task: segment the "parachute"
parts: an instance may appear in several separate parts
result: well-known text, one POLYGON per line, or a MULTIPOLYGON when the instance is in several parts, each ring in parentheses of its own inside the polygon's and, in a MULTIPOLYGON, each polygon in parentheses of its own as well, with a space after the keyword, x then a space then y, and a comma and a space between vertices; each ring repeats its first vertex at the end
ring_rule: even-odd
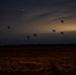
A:
POLYGON ((54 29, 51 31, 56 32, 56 30, 54 29))
POLYGON ((62 21, 61 19, 61 23, 64 23, 63 19, 62 21))
POLYGON ((36 37, 38 35, 36 34, 32 34, 36 37))
POLYGON ((27 36, 27 39, 30 39, 30 36, 27 36))
POLYGON ((11 29, 11 27, 9 26, 6 27, 9 29, 11 29))
POLYGON ((64 34, 64 32, 59 32, 62 34, 64 34))

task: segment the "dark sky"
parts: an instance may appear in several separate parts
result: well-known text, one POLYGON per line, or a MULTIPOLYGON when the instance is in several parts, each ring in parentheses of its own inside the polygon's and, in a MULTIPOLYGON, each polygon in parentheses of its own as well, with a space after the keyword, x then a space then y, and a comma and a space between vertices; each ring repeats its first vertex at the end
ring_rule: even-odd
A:
POLYGON ((2 0, 2 1, 0 0, 0 45, 15 44, 31 44, 35 43, 35 44, 39 43, 44 44, 60 44, 65 43, 63 44, 70 43, 76 43, 76 0, 2 0), (37 34, 38 36, 36 37, 32 34, 37 34), (30 39, 26 39, 28 38, 25 36, 30 36, 30 39), (57 31, 55 32, 51 31, 54 29, 57 31), (7 28, 7 26, 10 26, 10 29, 7 28), (62 20, 65 22, 61 23, 61 21, 62 20), (61 32, 64 32, 64 34, 59 33, 61 32))

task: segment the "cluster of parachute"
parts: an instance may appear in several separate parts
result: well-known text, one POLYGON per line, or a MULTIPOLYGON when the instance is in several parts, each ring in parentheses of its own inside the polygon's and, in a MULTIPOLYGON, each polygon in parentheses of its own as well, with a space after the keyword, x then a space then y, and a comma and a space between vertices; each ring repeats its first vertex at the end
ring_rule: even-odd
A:
MULTIPOLYGON (((35 38, 36 37, 39 36, 37 34, 33 34, 35 38)), ((9 26, 6 27, 10 30, 12 28, 9 26)), ((26 35, 27 39, 31 39, 30 38, 29 34, 27 37, 26 35)), ((55 34, 56 30, 55 29, 52 30, 55 34)), ((61 23, 64 23, 64 20, 61 20, 61 23)), ((64 34, 64 32, 59 32, 62 34, 64 34)))
MULTIPOLYGON (((61 20, 61 23, 64 23, 64 20, 61 20)), ((56 32, 56 30, 54 29, 51 31, 56 32)), ((59 32, 62 34, 64 34, 64 32, 59 32)))
MULTIPOLYGON (((36 37, 37 37, 37 34, 32 34, 36 37)), ((30 39, 30 36, 27 36, 27 39, 30 39)))

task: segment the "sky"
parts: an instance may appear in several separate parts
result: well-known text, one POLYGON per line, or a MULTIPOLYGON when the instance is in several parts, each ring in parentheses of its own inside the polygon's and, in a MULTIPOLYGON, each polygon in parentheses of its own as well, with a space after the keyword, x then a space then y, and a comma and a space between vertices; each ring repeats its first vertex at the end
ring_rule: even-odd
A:
POLYGON ((76 43, 76 0, 0 0, 0 45, 8 45, 15 44, 13 45, 20 44, 71 44, 76 43), (65 21, 62 24, 61 20, 65 21), (64 34, 62 34, 59 32, 64 32, 64 34), (37 34, 37 36, 35 36, 32 34, 37 34), (29 40, 27 37, 28 35, 30 38, 29 40), (55 32, 51 31, 53 30, 57 31, 55 32), (7 27, 9 26, 10 28, 7 27))

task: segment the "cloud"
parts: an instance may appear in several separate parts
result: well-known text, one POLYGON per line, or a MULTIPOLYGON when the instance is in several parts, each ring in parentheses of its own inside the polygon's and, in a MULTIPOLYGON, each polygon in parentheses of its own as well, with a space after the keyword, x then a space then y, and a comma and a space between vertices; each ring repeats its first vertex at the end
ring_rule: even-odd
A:
POLYGON ((67 15, 63 15, 58 17, 59 16, 52 18, 54 19, 49 19, 51 20, 46 23, 50 23, 58 20, 62 20, 63 18, 63 20, 67 19, 71 19, 76 17, 76 14, 65 14, 67 15))
MULTIPOLYGON (((45 19, 48 19, 49 17, 54 19, 54 18, 58 18, 59 17, 60 18, 60 17, 64 17, 65 16, 71 15, 76 13, 75 6, 76 6, 76 1, 75 0, 63 0, 62 2, 61 0, 54 0, 54 1, 50 1, 50 0, 47 1, 47 3, 45 4, 46 1, 43 1, 44 4, 42 4, 42 6, 38 7, 38 9, 35 8, 34 10, 37 10, 34 15, 29 18, 29 21, 38 21, 38 20, 45 20, 45 19), (41 11, 41 9, 43 10, 44 8, 46 12, 41 11), (41 13, 38 13, 39 11, 41 11, 41 13), (45 6, 47 7, 45 8, 45 6), (38 10, 39 8, 40 10, 38 10), (50 3, 48 4, 48 3, 50 3), (58 3, 60 3, 58 4, 58 3), (56 4, 55 4, 56 3, 56 4), (53 4, 53 5, 52 4, 53 4), (48 9, 48 10, 47 10, 48 9), (37 12, 38 11, 38 12, 37 12)), ((31 11, 33 11, 31 10, 31 11)))
POLYGON ((64 33, 71 34, 76 34, 76 31, 64 31, 64 33))
POLYGON ((34 15, 31 19, 33 20, 37 20, 42 19, 50 15, 51 13, 52 12, 48 12, 46 13, 34 15))

